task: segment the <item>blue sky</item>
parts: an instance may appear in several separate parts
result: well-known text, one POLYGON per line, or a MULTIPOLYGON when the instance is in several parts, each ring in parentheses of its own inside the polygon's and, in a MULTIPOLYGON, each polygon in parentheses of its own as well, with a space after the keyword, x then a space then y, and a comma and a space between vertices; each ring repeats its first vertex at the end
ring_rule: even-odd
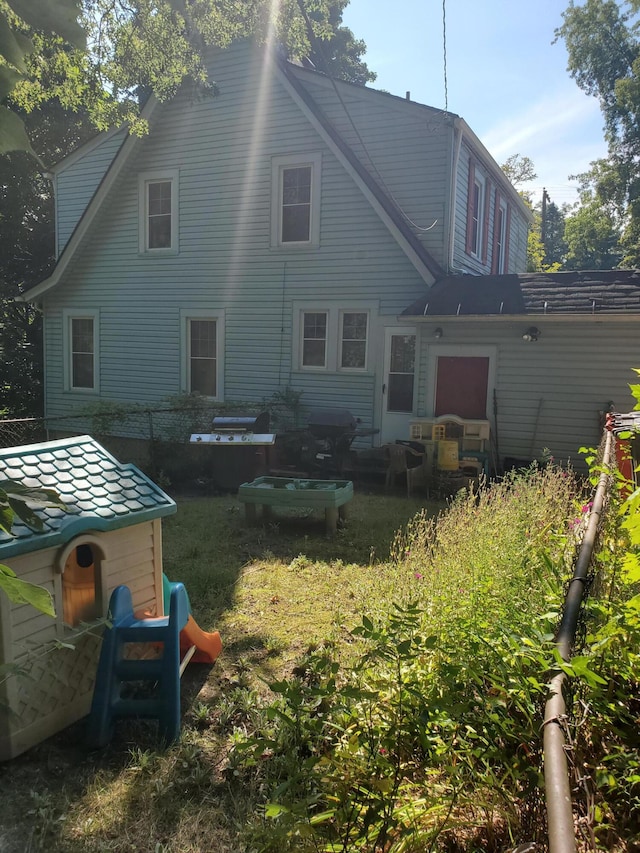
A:
MULTIPOLYGON (((448 110, 461 115, 499 163, 515 152, 532 158, 539 178, 527 187, 539 198, 544 185, 555 203, 575 202, 575 183, 568 176, 586 170, 592 160, 607 154, 602 131, 603 123, 597 100, 584 94, 566 72, 567 57, 563 42, 553 44, 555 28, 561 24, 565 0, 446 0, 448 110)), ((350 0, 342 19, 367 45, 365 61, 379 75, 372 86, 403 97, 408 90, 413 100, 443 109, 445 105, 442 0, 350 0)))

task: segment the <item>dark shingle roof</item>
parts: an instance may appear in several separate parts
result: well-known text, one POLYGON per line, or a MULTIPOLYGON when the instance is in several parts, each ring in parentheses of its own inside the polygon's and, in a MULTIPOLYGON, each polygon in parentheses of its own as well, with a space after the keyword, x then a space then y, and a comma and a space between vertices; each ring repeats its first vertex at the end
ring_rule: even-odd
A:
POLYGON ((449 276, 438 280, 425 297, 420 298, 402 313, 407 316, 522 315, 536 315, 626 313, 640 313, 640 270, 613 270, 609 271, 591 271, 472 276, 449 276))
POLYGON ((67 506, 67 512, 55 508, 35 509, 36 514, 43 520, 44 529, 37 533, 17 520, 13 527, 12 537, 0 530, 0 559, 68 542, 74 536, 88 530, 109 531, 171 514, 176 511, 175 502, 133 465, 120 463, 89 435, 0 450, 0 479, 16 480, 27 486, 55 489, 67 506))

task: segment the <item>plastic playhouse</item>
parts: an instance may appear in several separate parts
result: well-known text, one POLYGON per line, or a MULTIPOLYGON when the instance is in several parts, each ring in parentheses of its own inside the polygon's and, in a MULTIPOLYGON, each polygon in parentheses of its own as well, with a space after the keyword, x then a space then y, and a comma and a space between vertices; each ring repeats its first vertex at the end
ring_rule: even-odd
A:
POLYGON ((36 509, 45 526, 39 533, 17 522, 11 537, 0 531, 0 562, 7 564, 20 578, 50 590, 56 611, 54 620, 26 604, 14 604, 0 595, 0 663, 17 671, 0 686, 0 761, 12 758, 93 711, 89 726, 91 741, 105 743, 114 719, 122 715, 149 716, 159 719, 161 735, 172 740, 179 732, 179 678, 188 658, 213 662, 221 649, 219 634, 201 632, 191 616, 183 584, 169 584, 163 576, 161 518, 176 512, 175 502, 133 465, 120 463, 89 435, 0 450, 0 477, 57 490, 68 509, 36 509), (136 672, 142 680, 160 679, 160 693, 170 698, 144 706, 119 704, 120 687, 136 672), (137 651, 151 648, 156 659, 133 659, 137 651), (104 620, 109 614, 111 627, 104 628, 104 620))

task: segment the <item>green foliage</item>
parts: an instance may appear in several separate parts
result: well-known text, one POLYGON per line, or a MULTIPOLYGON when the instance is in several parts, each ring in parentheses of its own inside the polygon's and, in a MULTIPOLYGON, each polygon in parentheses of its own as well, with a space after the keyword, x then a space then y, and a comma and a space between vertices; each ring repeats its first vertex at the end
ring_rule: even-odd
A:
POLYGON ((572 1, 563 14, 563 24, 556 32, 556 36, 565 40, 569 59, 568 68, 571 75, 585 92, 598 98, 605 122, 605 131, 609 152, 607 160, 594 162, 588 175, 594 186, 596 200, 602 204, 614 205, 618 228, 622 229, 621 246, 624 251, 623 265, 636 266, 640 261, 640 53, 637 21, 638 3, 620 4, 611 0, 593 0, 577 5, 572 1))
POLYGON ((546 692, 545 678, 567 554, 565 518, 570 514, 574 483, 565 473, 548 467, 513 476, 477 495, 462 493, 436 521, 419 514, 395 542, 395 572, 387 579, 396 603, 364 617, 350 635, 358 653, 351 663, 329 646, 320 646, 298 665, 292 678, 271 682, 275 700, 261 709, 262 722, 252 735, 236 737, 230 766, 241 785, 254 785, 257 776, 266 792, 261 818, 255 818, 248 828, 247 846, 265 851, 415 851, 429 849, 458 849, 462 838, 466 849, 502 849, 529 838, 534 829, 522 817, 536 812, 540 779, 539 717, 546 692))
MULTIPOLYGON (((54 490, 28 487, 14 480, 0 480, 0 530, 11 537, 13 524, 16 517, 26 525, 37 531, 43 530, 43 522, 35 513, 32 507, 53 507, 64 510, 65 506, 54 490)), ((55 615, 51 598, 48 591, 18 578, 8 566, 0 565, 0 587, 13 603, 28 603, 51 616, 55 615)))

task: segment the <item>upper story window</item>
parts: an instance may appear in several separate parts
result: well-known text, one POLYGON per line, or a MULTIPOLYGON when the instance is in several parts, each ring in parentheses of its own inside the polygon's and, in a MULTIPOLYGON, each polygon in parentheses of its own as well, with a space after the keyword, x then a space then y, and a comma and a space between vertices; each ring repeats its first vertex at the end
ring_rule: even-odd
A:
POLYGON ((224 353, 224 311, 211 312, 205 309, 185 309, 181 311, 182 357, 182 389, 188 393, 196 393, 209 398, 219 400, 223 399, 224 353))
POLYGON ((467 253, 484 262, 486 262, 488 229, 488 209, 490 190, 490 186, 488 181, 477 168, 475 161, 471 159, 469 165, 466 235, 466 244, 465 249, 467 253))
POLYGON ((67 310, 64 315, 64 328, 65 390, 72 390, 93 392, 98 390, 98 311, 75 312, 67 310))
POLYGON ((496 193, 494 215, 494 227, 492 257, 492 266, 491 270, 493 274, 504 274, 508 272, 508 242, 510 223, 510 210, 506 201, 500 195, 498 191, 496 193))
POLYGON ((321 162, 320 154, 275 157, 272 161, 272 219, 271 240, 272 246, 293 248, 315 246, 319 245, 321 162))
POLYGON ((178 173, 176 169, 161 173, 145 173, 140 175, 139 194, 140 222, 140 252, 150 254, 175 254, 178 250, 178 173))
POLYGON ((366 368, 368 319, 368 312, 346 312, 341 313, 341 346, 340 367, 344 369, 364 370, 366 368))

